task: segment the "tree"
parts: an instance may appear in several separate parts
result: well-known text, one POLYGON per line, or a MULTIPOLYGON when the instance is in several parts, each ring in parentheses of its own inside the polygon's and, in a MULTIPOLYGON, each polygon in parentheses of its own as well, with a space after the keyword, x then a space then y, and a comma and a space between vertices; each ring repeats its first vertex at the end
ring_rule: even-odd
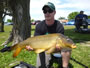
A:
POLYGON ((11 1, 9 0, 0 0, 0 32, 4 32, 4 19, 6 15, 11 15, 11 13, 7 13, 8 8, 9 9, 8 5, 8 1, 11 1))
POLYGON ((3 11, 0 11, 0 32, 4 32, 4 26, 3 19, 2 14, 3 16, 3 11))
POLYGON ((34 22, 36 20, 32 19, 31 18, 31 22, 34 22))
POLYGON ((4 19, 3 15, 4 11, 4 6, 3 2, 4 4, 3 0, 1 0, 0 3, 0 32, 4 32, 4 23, 3 19, 4 19))
POLYGON ((78 13, 79 15, 79 12, 73 12, 68 15, 68 20, 75 19, 75 17, 78 13))
POLYGON ((12 20, 11 19, 7 19, 7 22, 12 22, 12 20))
POLYGON ((65 17, 59 17, 61 18, 57 18, 60 20, 65 19, 65 17))
POLYGON ((88 19, 90 19, 90 15, 89 14, 88 19))
POLYGON ((28 36, 29 38, 31 34, 31 30, 30 19, 29 10, 30 4, 30 0, 9 0, 8 2, 9 6, 12 11, 12 15, 13 19, 12 18, 13 23, 13 27, 12 32, 11 32, 9 37, 7 41, 5 41, 2 45, 8 44, 9 42, 13 41, 13 44, 11 45, 13 45, 22 41, 28 38, 28 36))

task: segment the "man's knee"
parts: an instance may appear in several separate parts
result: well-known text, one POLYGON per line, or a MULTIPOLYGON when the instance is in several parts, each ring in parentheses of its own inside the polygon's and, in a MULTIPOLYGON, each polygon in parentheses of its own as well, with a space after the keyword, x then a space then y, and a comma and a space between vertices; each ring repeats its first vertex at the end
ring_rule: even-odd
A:
POLYGON ((70 56, 71 55, 71 51, 73 50, 70 49, 65 49, 61 50, 61 53, 62 57, 65 56, 70 56))
POLYGON ((62 57, 65 56, 67 57, 71 55, 71 51, 64 51, 66 52, 61 52, 62 57))

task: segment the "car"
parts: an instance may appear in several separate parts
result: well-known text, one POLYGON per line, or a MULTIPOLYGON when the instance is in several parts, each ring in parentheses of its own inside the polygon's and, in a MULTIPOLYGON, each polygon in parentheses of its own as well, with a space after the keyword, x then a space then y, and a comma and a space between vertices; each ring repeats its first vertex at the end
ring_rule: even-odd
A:
POLYGON ((32 26, 33 25, 37 24, 35 22, 31 22, 32 26))
POLYGON ((90 19, 87 19, 88 25, 90 25, 90 19))
POLYGON ((5 23, 5 25, 13 25, 13 23, 12 22, 9 22, 5 23))
POLYGON ((41 22, 40 20, 36 20, 36 21, 31 23, 32 25, 36 25, 41 22))
POLYGON ((74 25, 75 24, 75 20, 73 19, 71 20, 67 22, 66 21, 66 25, 74 25))

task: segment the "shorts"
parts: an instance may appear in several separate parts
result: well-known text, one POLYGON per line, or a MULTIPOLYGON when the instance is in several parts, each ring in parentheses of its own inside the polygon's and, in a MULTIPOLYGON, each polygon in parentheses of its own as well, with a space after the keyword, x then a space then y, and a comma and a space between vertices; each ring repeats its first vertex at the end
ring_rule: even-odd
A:
MULTIPOLYGON (((43 53, 37 54, 37 57, 36 68, 49 68, 49 66, 51 58, 51 54, 46 54, 46 52, 41 52, 43 53)), ((71 49, 69 48, 65 48, 60 51, 62 52, 67 52, 67 51, 71 52, 71 49)), ((57 53, 60 55, 60 52, 57 53)), ((54 52, 54 54, 55 54, 55 53, 54 52)), ((53 55, 53 54, 52 53, 52 55, 53 55)), ((56 57, 57 57, 57 56, 56 55, 56 57)))

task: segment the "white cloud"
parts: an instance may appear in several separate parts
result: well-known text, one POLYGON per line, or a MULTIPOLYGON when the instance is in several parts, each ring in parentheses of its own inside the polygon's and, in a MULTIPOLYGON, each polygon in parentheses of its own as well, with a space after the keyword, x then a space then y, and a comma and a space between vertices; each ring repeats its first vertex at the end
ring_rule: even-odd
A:
POLYGON ((90 15, 90 11, 89 13, 90 9, 90 6, 89 8, 90 1, 88 0, 77 0, 79 1, 73 0, 63 0, 67 2, 66 3, 57 5, 57 9, 59 10, 56 10, 62 14, 60 15, 67 17, 69 13, 76 11, 80 12, 78 11, 82 10, 86 12, 84 13, 90 15))
POLYGON ((50 2, 55 3, 56 6, 58 2, 59 3, 61 1, 57 0, 58 1, 54 0, 38 0, 40 1, 36 0, 31 0, 30 5, 30 10, 31 18, 36 20, 39 19, 44 19, 43 12, 42 13, 42 8, 45 3, 50 2))
POLYGON ((90 9, 89 4, 90 4, 90 0, 77 0, 79 1, 73 0, 66 0, 67 2, 61 5, 58 5, 58 8, 70 8, 83 9, 90 9))
POLYGON ((44 19, 42 11, 42 8, 45 3, 49 1, 53 3, 54 3, 54 4, 56 7, 56 13, 57 11, 55 18, 56 16, 56 19, 62 16, 65 17, 67 17, 69 13, 76 11, 80 12, 78 11, 82 10, 85 11, 86 14, 90 15, 90 10, 89 3, 90 5, 90 0, 38 0, 40 1, 36 0, 31 0, 31 17, 35 19, 44 19), (33 17, 33 15, 34 15, 34 16, 33 17))
POLYGON ((4 21, 5 22, 7 22, 8 19, 12 19, 12 16, 10 16, 6 15, 4 21))

